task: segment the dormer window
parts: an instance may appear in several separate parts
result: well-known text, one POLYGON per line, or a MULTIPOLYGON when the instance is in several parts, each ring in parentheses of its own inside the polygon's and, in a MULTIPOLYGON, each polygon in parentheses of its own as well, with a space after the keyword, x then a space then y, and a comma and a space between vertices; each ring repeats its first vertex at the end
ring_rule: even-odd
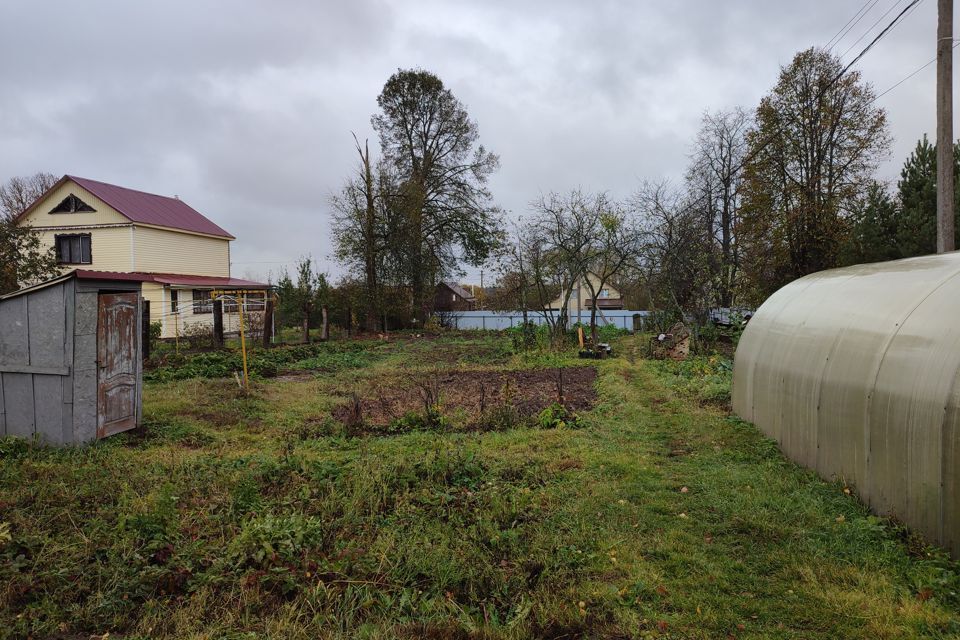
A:
POLYGON ((93 212, 96 210, 88 205, 76 196, 74 194, 70 194, 48 213, 50 214, 65 213, 88 212, 93 212))

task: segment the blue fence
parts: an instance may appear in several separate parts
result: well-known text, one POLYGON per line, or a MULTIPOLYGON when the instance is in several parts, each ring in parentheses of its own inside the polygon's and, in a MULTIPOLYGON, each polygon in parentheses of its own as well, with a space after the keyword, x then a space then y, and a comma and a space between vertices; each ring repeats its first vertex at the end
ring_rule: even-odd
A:
MULTIPOLYGON (((522 324, 524 319, 522 312, 468 311, 460 312, 445 312, 438 314, 442 323, 450 328, 465 330, 504 330, 522 324)), ((635 315, 643 323, 649 311, 615 310, 604 310, 601 315, 598 311, 597 318, 598 325, 612 325, 633 332, 635 315)), ((582 311, 578 316, 577 312, 572 313, 569 321, 571 325, 578 321, 588 325, 590 321, 590 311, 582 311)), ((528 321, 538 324, 546 324, 545 312, 537 311, 529 311, 527 315, 528 321)))

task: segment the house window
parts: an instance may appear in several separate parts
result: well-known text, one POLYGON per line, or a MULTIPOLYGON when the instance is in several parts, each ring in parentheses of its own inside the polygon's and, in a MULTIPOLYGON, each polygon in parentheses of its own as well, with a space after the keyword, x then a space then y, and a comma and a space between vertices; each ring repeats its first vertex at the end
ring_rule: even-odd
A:
POLYGON ((457 294, 453 293, 455 294, 452 294, 452 301, 457 301, 457 294))
POLYGON ((610 294, 609 289, 604 289, 600 291, 599 297, 602 298, 609 298, 610 294))
POLYGON ((91 207, 74 195, 70 194, 48 213, 54 214, 59 213, 92 212, 96 211, 91 207))
POLYGON ((263 311, 265 308, 265 300, 264 293, 260 292, 243 294, 230 292, 229 291, 221 298, 223 301, 223 313, 237 313, 239 310, 239 302, 242 298, 245 302, 244 309, 245 312, 256 311, 263 311))
POLYGON ((192 291, 193 305, 193 314, 208 314, 212 313, 212 302, 210 292, 209 290, 202 290, 194 289, 192 291))
POLYGON ((58 263, 63 264, 92 264, 91 243, 91 238, 90 234, 63 234, 55 236, 55 250, 58 263))
POLYGON ((175 314, 178 310, 178 290, 172 289, 170 290, 171 302, 171 312, 175 314))

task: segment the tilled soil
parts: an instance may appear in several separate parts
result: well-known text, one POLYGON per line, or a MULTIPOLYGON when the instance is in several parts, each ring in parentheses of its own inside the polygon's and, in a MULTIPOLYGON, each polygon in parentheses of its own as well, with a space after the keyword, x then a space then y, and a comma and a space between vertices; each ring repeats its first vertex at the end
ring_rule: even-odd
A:
MULTIPOLYGON (((432 374, 417 373, 408 377, 381 378, 368 387, 357 390, 364 422, 371 425, 386 425, 409 412, 422 412, 430 405, 439 405, 442 413, 466 412, 468 416, 478 415, 498 405, 511 405, 520 417, 533 416, 552 404, 561 401, 568 410, 575 412, 589 409, 596 401, 595 383, 597 376, 596 368, 588 366, 514 371, 445 371, 432 374)), ((346 422, 353 407, 348 403, 336 407, 332 413, 334 418, 342 422, 346 422)))

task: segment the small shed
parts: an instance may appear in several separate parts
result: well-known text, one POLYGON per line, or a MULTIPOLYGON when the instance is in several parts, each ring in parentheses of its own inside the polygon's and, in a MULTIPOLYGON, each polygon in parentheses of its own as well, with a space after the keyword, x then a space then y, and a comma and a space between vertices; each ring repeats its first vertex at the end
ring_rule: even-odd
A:
POLYGON ((775 439, 789 457, 829 478, 843 479, 879 514, 893 516, 960 556, 960 252, 862 265, 810 274, 781 288, 759 308, 743 332, 735 356, 732 405, 736 413, 775 439))
POLYGON ((142 382, 141 331, 142 298, 140 281, 135 275, 118 273, 72 272, 61 277, 0 297, 0 434, 35 439, 48 444, 63 445, 84 443, 136 427, 140 423, 142 382))

